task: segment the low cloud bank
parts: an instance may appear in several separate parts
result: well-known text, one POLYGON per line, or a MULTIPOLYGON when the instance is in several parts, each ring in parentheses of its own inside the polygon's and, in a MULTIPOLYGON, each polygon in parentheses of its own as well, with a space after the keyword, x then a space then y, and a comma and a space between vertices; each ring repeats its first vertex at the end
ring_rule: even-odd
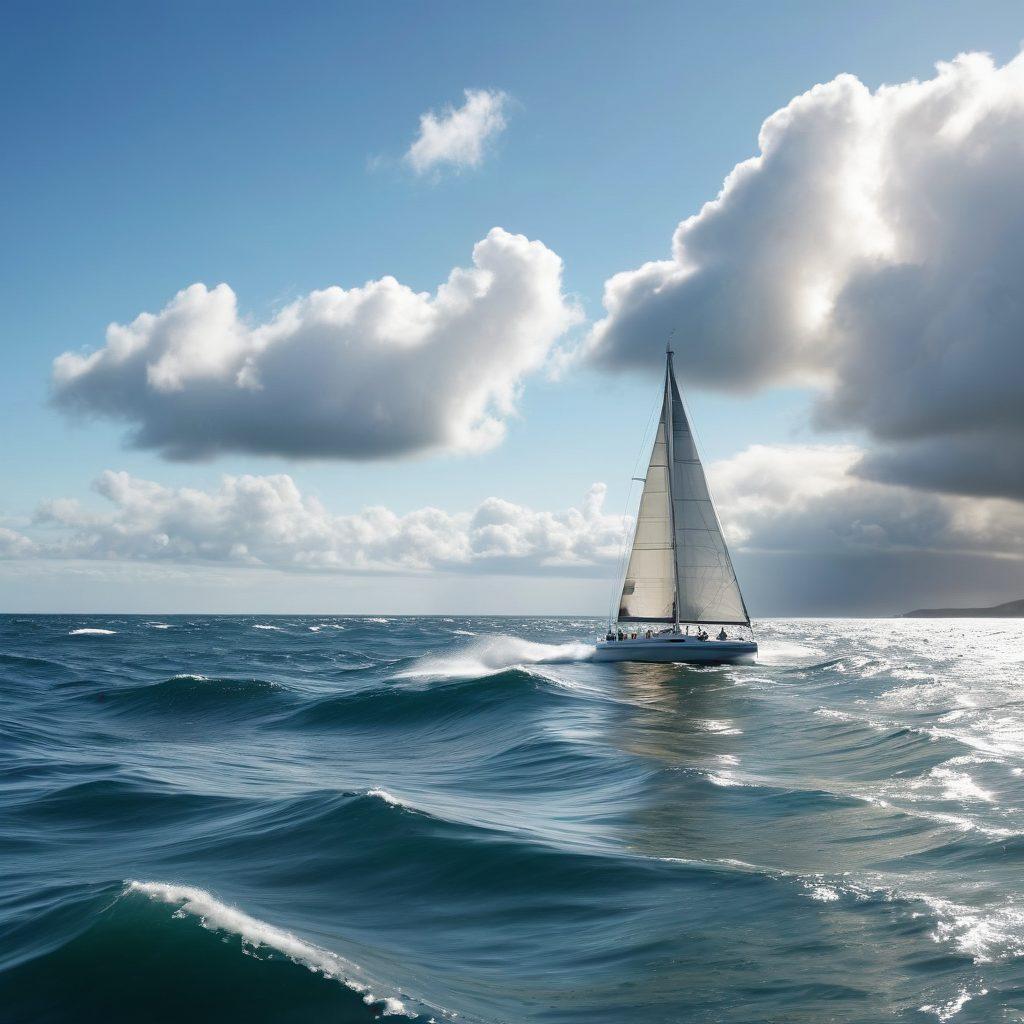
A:
MULTIPOLYGON (((8 530, 8 557, 31 556, 197 563, 216 562, 299 571, 378 573, 438 571, 478 571, 584 575, 617 557, 623 532, 623 518, 603 513, 604 485, 594 484, 580 507, 556 513, 537 511, 497 498, 488 498, 471 511, 454 513, 427 507, 402 515, 382 507, 368 508, 354 515, 333 515, 315 498, 303 495, 290 476, 225 476, 216 490, 173 488, 118 472, 106 471, 93 486, 114 508, 100 512, 87 511, 78 501, 63 499, 43 504, 35 515, 36 539, 8 530)), ((0 553, 4 552, 4 535, 0 532, 0 553)))
POLYGON ((130 325, 111 324, 104 347, 89 354, 65 353, 54 362, 54 401, 66 412, 123 420, 130 426, 129 443, 180 460, 207 458, 223 452, 368 459, 432 452, 470 452, 488 449, 502 440, 523 379, 544 364, 556 340, 580 315, 562 291, 562 261, 541 243, 495 228, 473 248, 473 267, 455 269, 434 295, 415 292, 389 276, 353 289, 334 287, 314 292, 285 307, 268 323, 253 325, 239 315, 235 293, 225 283, 211 289, 197 283, 179 293, 159 314, 141 313, 130 325))
MULTIPOLYGON (((605 486, 595 483, 580 506, 557 512, 538 511, 493 496, 463 513, 424 508, 402 515, 385 508, 367 508, 354 515, 336 515, 302 492, 289 476, 225 476, 215 490, 173 488, 108 470, 94 486, 110 506, 96 513, 67 498, 43 504, 25 532, 0 528, 0 557, 83 559, 174 565, 209 563, 297 572, 414 574, 435 572, 605 578, 610 586, 629 524, 604 511, 605 486)), ((852 473, 863 454, 853 446, 756 446, 708 467, 724 526, 740 568, 755 561, 773 576, 798 563, 803 578, 820 593, 831 589, 840 605, 849 575, 858 565, 871 566, 880 602, 895 583, 911 594, 915 580, 933 579, 935 560, 955 554, 979 566, 997 561, 1019 565, 1024 557, 1024 506, 1014 501, 943 496, 866 480, 852 473)))

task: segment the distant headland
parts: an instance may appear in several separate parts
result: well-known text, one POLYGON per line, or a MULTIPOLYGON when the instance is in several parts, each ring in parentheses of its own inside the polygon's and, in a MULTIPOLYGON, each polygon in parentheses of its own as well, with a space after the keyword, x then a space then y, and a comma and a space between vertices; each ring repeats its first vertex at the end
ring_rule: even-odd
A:
POLYGON ((972 608, 951 608, 919 609, 903 613, 901 617, 914 618, 951 618, 955 617, 972 618, 979 618, 1024 617, 1024 599, 1019 599, 1006 602, 992 607, 972 608))

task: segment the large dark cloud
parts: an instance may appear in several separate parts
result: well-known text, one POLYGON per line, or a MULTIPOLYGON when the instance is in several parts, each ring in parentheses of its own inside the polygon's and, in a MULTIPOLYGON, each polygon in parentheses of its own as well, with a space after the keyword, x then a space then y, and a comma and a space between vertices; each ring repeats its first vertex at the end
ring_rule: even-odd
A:
POLYGON ((347 290, 337 287, 316 291, 288 306, 268 323, 252 326, 239 316, 234 292, 224 283, 211 290, 199 283, 183 290, 158 314, 143 313, 128 325, 110 325, 104 347, 87 355, 66 352, 54 362, 54 400, 65 411, 125 421, 134 447, 155 449, 172 459, 197 459, 228 452, 369 459, 436 450, 467 451, 488 448, 501 439, 522 378, 545 362, 554 342, 579 315, 561 291, 561 260, 542 244, 495 228, 474 248, 472 269, 455 269, 434 296, 415 292, 389 277, 347 290))
POLYGON ((1024 595, 1024 504, 1012 500, 937 494, 901 485, 874 482, 856 474, 865 454, 851 446, 755 446, 711 467, 711 477, 749 605, 758 614, 888 614, 922 606, 983 605, 1024 595))
POLYGON ((936 78, 870 90, 847 74, 794 100, 766 121, 760 133, 760 155, 734 168, 717 198, 676 228, 671 258, 616 275, 605 284, 606 317, 594 327, 586 348, 591 361, 614 370, 657 367, 670 331, 689 380, 726 389, 753 389, 777 383, 810 382, 822 389, 816 417, 819 427, 861 428, 880 443, 859 467, 866 476, 955 492, 1024 498, 1024 77, 1024 55, 1000 68, 984 55, 972 54, 939 66, 936 78))
POLYGON ((1009 430, 1003 437, 993 432, 979 431, 977 435, 904 440, 891 445, 880 444, 865 453, 854 470, 867 479, 956 494, 984 496, 1003 495, 1017 499, 1021 494, 1021 478, 1024 474, 1024 435, 1009 430))
POLYGON ((906 486, 867 481, 856 472, 865 454, 854 446, 805 445, 781 446, 757 445, 711 466, 711 477, 727 534, 736 546, 751 551, 808 553, 827 562, 835 557, 902 552, 983 554, 1012 559, 1024 565, 1024 504, 1012 500, 929 493, 906 486))

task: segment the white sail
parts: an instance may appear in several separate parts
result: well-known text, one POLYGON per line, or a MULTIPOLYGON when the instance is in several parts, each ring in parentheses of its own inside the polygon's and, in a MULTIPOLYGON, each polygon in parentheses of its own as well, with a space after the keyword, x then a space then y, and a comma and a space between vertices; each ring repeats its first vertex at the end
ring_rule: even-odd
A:
POLYGON ((639 510, 635 535, 620 602, 619 619, 692 623, 749 624, 749 618, 710 495, 704 473, 675 379, 669 354, 662 411, 639 510))
POLYGON ((749 625, 749 618, 710 494, 687 416, 675 381, 670 354, 668 368, 668 377, 672 400, 672 469, 670 475, 672 485, 678 596, 678 618, 681 622, 749 625))
POLYGON ((662 413, 659 422, 638 511, 632 548, 620 599, 618 616, 619 620, 674 622, 675 576, 668 469, 667 404, 663 403, 662 413))

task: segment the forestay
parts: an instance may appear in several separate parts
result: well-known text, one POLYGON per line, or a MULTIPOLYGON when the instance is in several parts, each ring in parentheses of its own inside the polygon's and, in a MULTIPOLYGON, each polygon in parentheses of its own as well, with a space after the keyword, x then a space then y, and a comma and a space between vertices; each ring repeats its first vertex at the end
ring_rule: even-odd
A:
POLYGON ((635 621, 711 623, 749 625, 749 619, 710 494, 675 378, 670 352, 668 357, 662 409, 639 507, 633 543, 619 606, 618 620, 635 621))

